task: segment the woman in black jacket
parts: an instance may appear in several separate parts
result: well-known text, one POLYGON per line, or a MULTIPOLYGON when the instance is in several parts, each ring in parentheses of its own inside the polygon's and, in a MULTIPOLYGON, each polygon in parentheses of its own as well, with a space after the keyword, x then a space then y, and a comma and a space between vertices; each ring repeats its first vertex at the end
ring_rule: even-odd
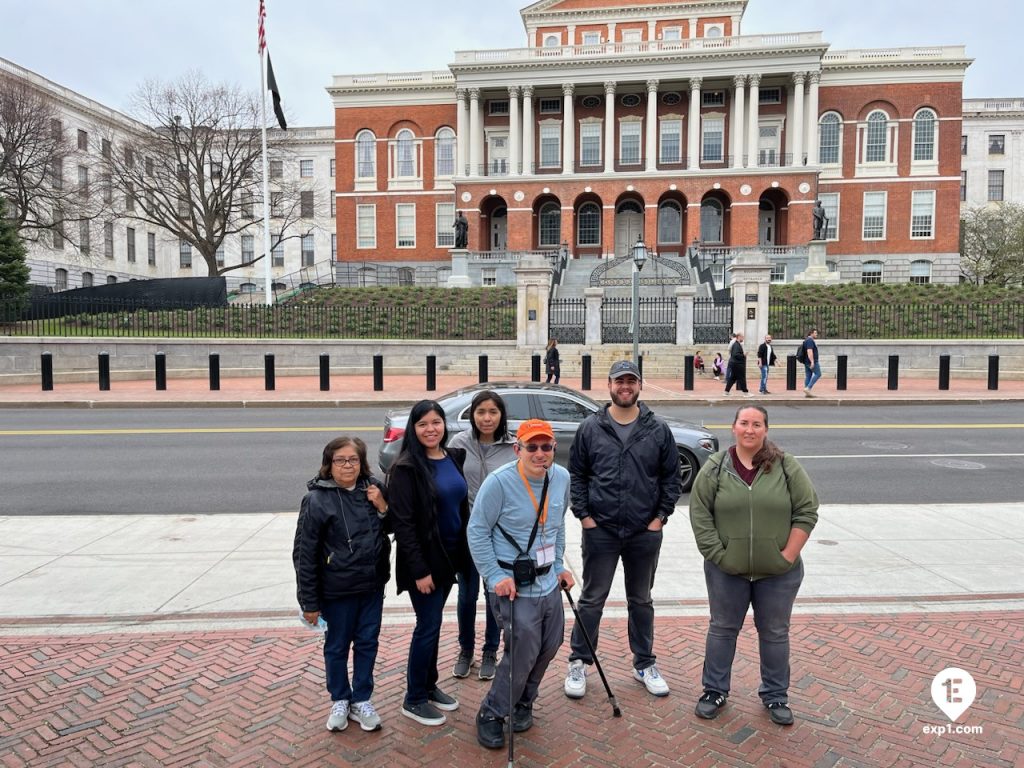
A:
POLYGON ((417 619, 410 643, 407 667, 407 689, 401 713, 424 725, 439 726, 447 722, 443 712, 458 709, 458 701, 438 688, 438 648, 444 606, 457 574, 469 559, 466 531, 469 516, 467 484, 463 472, 465 450, 446 447, 448 435, 443 407, 434 401, 422 400, 413 407, 406 426, 402 447, 389 475, 389 495, 391 515, 397 546, 396 574, 398 593, 407 590, 417 619))
POLYGON ((553 383, 558 384, 560 379, 560 354, 557 348, 557 339, 550 339, 546 347, 546 351, 544 360, 546 372, 546 383, 553 383))
POLYGON ((326 444, 317 476, 307 484, 308 491, 301 503, 293 549, 293 561, 296 571, 298 600, 305 620, 314 625, 322 614, 327 626, 324 647, 326 685, 334 704, 326 724, 329 731, 345 730, 349 719, 359 722, 363 730, 374 731, 382 726, 372 703, 373 671, 378 649, 385 585, 390 577, 390 545, 384 525, 388 507, 381 483, 370 475, 365 444, 359 438, 339 437, 326 444), (347 671, 350 649, 354 666, 351 685, 347 671))

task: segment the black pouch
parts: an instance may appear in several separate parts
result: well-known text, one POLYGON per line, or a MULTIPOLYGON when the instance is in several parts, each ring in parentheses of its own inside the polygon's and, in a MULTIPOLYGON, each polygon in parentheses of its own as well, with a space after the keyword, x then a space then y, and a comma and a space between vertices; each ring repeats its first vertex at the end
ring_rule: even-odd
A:
POLYGON ((518 554, 512 564, 513 577, 517 587, 523 587, 532 585, 536 582, 537 576, 537 568, 533 559, 525 553, 518 554))

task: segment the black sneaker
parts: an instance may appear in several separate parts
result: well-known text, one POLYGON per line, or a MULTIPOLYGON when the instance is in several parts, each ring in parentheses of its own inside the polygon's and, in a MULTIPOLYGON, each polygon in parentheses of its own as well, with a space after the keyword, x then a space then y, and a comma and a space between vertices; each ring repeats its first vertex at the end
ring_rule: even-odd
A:
POLYGON ((446 720, 445 715, 429 702, 425 702, 413 705, 404 704, 401 710, 401 714, 423 725, 430 726, 440 726, 445 724, 446 720))
POLYGON ((473 656, 472 652, 460 651, 453 668, 452 673, 453 677, 458 678, 465 678, 469 676, 471 669, 473 660, 473 656))
POLYGON ((505 744, 504 722, 501 718, 485 715, 479 711, 476 717, 477 737, 478 743, 482 746, 489 749, 501 749, 505 744))
POLYGON ((445 693, 438 688, 434 688, 428 695, 428 701, 435 707, 440 710, 449 711, 454 711, 458 709, 459 703, 455 698, 445 693))
POLYGON ((514 733, 521 733, 530 729, 533 724, 532 709, 532 705, 517 703, 513 711, 512 722, 514 733))
POLYGON ((478 674, 479 680, 490 680, 495 677, 497 664, 496 651, 488 651, 483 651, 478 674))
POLYGON ((781 702, 773 702, 766 705, 771 721, 776 724, 784 726, 791 726, 794 722, 794 715, 787 703, 781 702))
POLYGON ((696 706, 695 714, 702 719, 715 719, 726 702, 726 696, 720 693, 713 691, 706 691, 700 698, 696 706))

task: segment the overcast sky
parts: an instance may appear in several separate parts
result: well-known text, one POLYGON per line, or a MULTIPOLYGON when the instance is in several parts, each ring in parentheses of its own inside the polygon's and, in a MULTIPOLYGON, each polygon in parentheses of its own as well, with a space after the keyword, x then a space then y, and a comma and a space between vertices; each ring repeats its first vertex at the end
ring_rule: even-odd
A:
MULTIPOLYGON (((126 110, 131 92, 146 78, 174 79, 190 68, 200 68, 210 81, 238 83, 258 91, 257 21, 258 0, 0 0, 0 56, 116 109, 126 110)), ((331 125, 331 103, 324 89, 335 74, 444 69, 457 50, 524 46, 526 37, 518 11, 530 3, 526 0, 267 0, 267 40, 291 125, 331 125)), ((820 31, 834 49, 963 44, 975 61, 968 70, 963 94, 968 97, 1024 97, 1024 47, 1019 40, 1024 4, 1017 0, 856 0, 750 0, 743 22, 743 33, 820 31)))

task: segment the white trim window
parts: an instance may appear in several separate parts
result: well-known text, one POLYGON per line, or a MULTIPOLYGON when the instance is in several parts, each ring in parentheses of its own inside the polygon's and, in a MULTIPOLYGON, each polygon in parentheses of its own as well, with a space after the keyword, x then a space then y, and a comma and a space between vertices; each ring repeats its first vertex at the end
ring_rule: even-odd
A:
POLYGON ((377 247, 376 204, 362 204, 356 206, 356 249, 374 249, 377 247))
POLYGON ((912 158, 914 162, 922 162, 933 163, 936 158, 935 152, 938 136, 938 122, 935 112, 930 109, 921 109, 916 113, 913 123, 913 154, 912 158))
POLYGON ((828 112, 821 117, 819 124, 819 160, 822 165, 841 165, 842 129, 842 118, 837 112, 828 112))
POLYGON ((887 192, 883 191, 863 192, 863 211, 862 240, 885 240, 886 234, 887 192))
POLYGON ((661 38, 663 42, 680 42, 682 39, 682 26, 673 26, 671 27, 665 27, 662 29, 661 38))
POLYGON ((582 45, 589 46, 595 46, 601 44, 601 36, 599 31, 584 31, 582 34, 582 45))
POLYGON ((1005 192, 1005 180, 1004 182, 1005 172, 1001 169, 990 169, 988 172, 987 201, 1000 202, 1004 200, 1005 192))
POLYGON ((510 103, 508 99, 492 99, 487 101, 488 113, 487 111, 488 116, 505 116, 509 115, 510 109, 509 105, 510 103))
POLYGON ((597 203, 589 201, 580 206, 577 216, 577 245, 582 246, 599 246, 601 242, 601 222, 602 212, 600 207, 597 203))
POLYGON ((179 267, 182 269, 192 269, 192 247, 190 242, 183 240, 179 240, 179 267))
POLYGON ((915 239, 934 239, 935 190, 919 190, 912 192, 910 238, 915 239))
POLYGON ((331 237, 331 261, 337 261, 337 234, 332 232, 331 237))
POLYGON ((600 166, 602 162, 601 152, 602 148, 602 122, 598 120, 590 120, 580 123, 580 166, 600 166))
POLYGON ((412 203, 401 203, 395 205, 396 235, 396 248, 405 248, 416 248, 416 205, 412 203))
POLYGON ((723 162, 724 156, 724 118, 704 116, 702 120, 702 149, 701 162, 723 162))
POLYGON ((638 165, 642 162, 641 143, 642 122, 638 120, 624 120, 620 122, 619 135, 619 162, 623 165, 638 165))
POLYGON ((356 172, 355 176, 357 181, 366 180, 375 183, 376 179, 376 138, 370 130, 362 130, 357 135, 355 143, 356 165, 356 172))
POLYGON ((911 262, 910 266, 909 281, 912 284, 929 284, 931 280, 932 263, 927 260, 916 260, 911 262))
POLYGON ((397 134, 393 144, 393 164, 394 178, 414 178, 418 176, 417 169, 415 141, 413 132, 409 129, 401 129, 397 134))
POLYGON ((700 221, 701 241, 705 243, 723 243, 723 232, 724 210, 721 202, 713 198, 708 198, 701 202, 700 215, 700 221))
POLYGON ((886 162, 888 158, 888 116, 880 110, 875 110, 868 116, 865 133, 865 152, 864 157, 866 163, 877 163, 886 162))
POLYGON ((839 236, 840 193, 819 193, 818 197, 824 210, 827 219, 823 239, 828 240, 838 240, 839 236))
POLYGON ((272 267, 284 268, 285 264, 285 247, 282 233, 272 233, 272 240, 274 244, 271 251, 272 257, 272 267))
POLYGON ((561 121, 546 121, 540 125, 539 140, 539 168, 557 168, 561 166, 561 121))
POLYGON ((538 236, 538 247, 557 247, 561 240, 561 212, 560 205, 556 202, 551 201, 544 204, 541 208, 539 213, 538 236))
MULTIPOLYGON (((898 169, 899 122, 891 120, 883 110, 877 109, 871 111, 866 120, 858 125, 858 154, 856 174, 860 176, 879 177, 895 175, 898 169)), ((918 168, 919 173, 926 169, 918 168)))
POLYGON ((436 203, 435 208, 435 246, 439 248, 452 248, 455 244, 455 233, 453 227, 453 223, 455 219, 455 203, 436 203))
POLYGON ((456 155, 455 157, 456 139, 454 131, 449 127, 443 127, 437 133, 435 139, 435 177, 442 178, 448 178, 455 175, 456 155))
POLYGON ((302 159, 299 161, 300 169, 300 178, 312 178, 314 175, 314 161, 311 159, 302 159))
POLYGON ((241 263, 246 264, 250 264, 255 257, 255 240, 253 235, 249 235, 243 234, 240 239, 241 263))
POLYGON ((883 282, 884 275, 882 262, 877 260, 866 261, 862 265, 861 284, 879 284, 883 282))
POLYGON ((560 97, 546 97, 538 99, 538 110, 539 114, 560 114, 562 110, 562 101, 560 97))
POLYGON ((682 162, 682 120, 678 118, 662 119, 659 126, 659 162, 663 164, 677 164, 682 162))
POLYGON ((315 236, 312 234, 305 234, 301 236, 301 266, 306 267, 315 265, 315 236))
POLYGON ((775 284, 786 284, 787 265, 785 263, 775 262, 771 264, 770 283, 775 284))

